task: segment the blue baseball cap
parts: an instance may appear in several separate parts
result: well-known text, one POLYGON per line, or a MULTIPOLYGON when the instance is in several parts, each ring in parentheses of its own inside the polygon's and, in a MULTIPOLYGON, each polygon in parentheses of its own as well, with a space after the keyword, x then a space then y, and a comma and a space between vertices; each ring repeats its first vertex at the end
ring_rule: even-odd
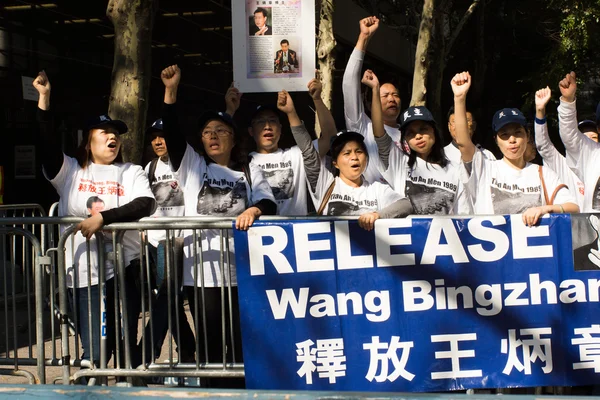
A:
POLYGON ((107 114, 104 114, 99 116, 88 119, 86 126, 88 131, 92 129, 102 128, 103 127, 110 126, 115 128, 119 134, 124 134, 129 130, 125 122, 118 120, 114 120, 110 118, 107 114))
POLYGON ((600 102, 599 102, 596 109, 596 123, 599 124, 600 124, 600 102))
POLYGON ((162 118, 160 118, 153 122, 150 127, 146 130, 146 134, 150 136, 151 135, 156 135, 161 136, 160 133, 164 131, 162 118))
POLYGON ((497 111, 493 118, 492 127, 494 132, 498 132, 501 128, 508 124, 512 123, 516 123, 525 127, 527 126, 527 120, 523 114, 519 109, 515 108, 504 108, 497 111))
POLYGON ((590 131, 597 132, 597 123, 591 120, 584 120, 578 123, 578 127, 579 131, 584 133, 590 131))
POLYGON ((422 106, 417 106, 411 107, 403 111, 401 115, 401 119, 400 128, 402 134, 409 124, 414 121, 420 121, 431 122, 435 127, 436 123, 432 114, 426 107, 422 106))

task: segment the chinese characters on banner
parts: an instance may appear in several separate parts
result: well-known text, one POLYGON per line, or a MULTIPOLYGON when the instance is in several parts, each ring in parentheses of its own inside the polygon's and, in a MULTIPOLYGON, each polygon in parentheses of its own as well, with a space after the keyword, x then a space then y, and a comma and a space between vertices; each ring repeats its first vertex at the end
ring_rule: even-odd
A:
POLYGON ((234 79, 236 87, 243 92, 276 92, 284 89, 290 91, 306 91, 308 82, 315 76, 315 0, 237 0, 232 2, 232 26, 234 79))
POLYGON ((600 373, 600 269, 589 267, 583 257, 598 247, 593 217, 582 215, 550 215, 534 228, 524 226, 520 215, 458 219, 426 218, 379 220, 371 233, 361 229, 355 221, 331 221, 257 222, 248 232, 234 231, 247 388, 270 389, 377 391, 439 391, 479 388, 585 385, 596 383, 600 373), (572 235, 572 224, 577 226, 578 235, 572 235))

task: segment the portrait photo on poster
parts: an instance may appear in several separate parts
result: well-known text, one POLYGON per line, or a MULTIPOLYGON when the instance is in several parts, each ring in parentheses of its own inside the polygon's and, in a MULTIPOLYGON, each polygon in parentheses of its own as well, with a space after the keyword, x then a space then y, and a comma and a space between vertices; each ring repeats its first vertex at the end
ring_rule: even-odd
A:
POLYGON ((252 14, 248 16, 249 36, 268 36, 272 35, 273 30, 271 25, 269 22, 271 19, 271 7, 265 6, 260 6, 255 9, 252 14))
POLYGON ((232 45, 234 80, 238 89, 244 93, 261 92, 277 92, 283 89, 289 91, 307 91, 307 84, 314 77, 316 65, 315 0, 239 0, 232 3, 232 45))
POLYGON ((298 52, 293 48, 299 48, 295 45, 301 41, 294 37, 285 37, 278 42, 273 44, 276 48, 274 62, 274 73, 280 73, 299 74, 301 73, 298 52))

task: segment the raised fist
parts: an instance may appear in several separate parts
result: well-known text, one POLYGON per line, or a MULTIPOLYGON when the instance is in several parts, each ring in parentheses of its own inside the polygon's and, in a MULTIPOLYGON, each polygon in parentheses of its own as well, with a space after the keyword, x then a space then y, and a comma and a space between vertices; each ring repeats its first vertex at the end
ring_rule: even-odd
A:
POLYGON ((161 79, 166 88, 176 88, 180 81, 181 75, 181 71, 177 65, 173 65, 164 69, 161 73, 161 79))
POLYGON ((559 82, 559 87, 561 94, 565 99, 566 101, 571 102, 575 101, 575 97, 577 86, 576 80, 576 76, 575 72, 571 71, 570 73, 566 75, 564 79, 559 82))
POLYGON ((371 16, 360 20, 359 24, 360 28, 360 34, 368 38, 370 38, 374 32, 378 29, 379 25, 379 19, 375 16, 371 16))
POLYGON ((235 87, 233 81, 226 93, 225 98, 227 113, 232 116, 239 108, 242 95, 242 93, 235 87))
POLYGON ((277 106, 279 110, 287 114, 288 114, 292 113, 295 109, 294 104, 288 92, 284 90, 283 90, 278 93, 278 95, 277 106))
POLYGON ((455 97, 459 97, 458 98, 466 96, 470 88, 471 84, 471 77, 469 72, 462 72, 456 74, 451 81, 451 86, 455 97))
POLYGON ((308 84, 308 90, 309 94, 313 100, 317 100, 321 99, 322 88, 322 84, 319 79, 313 78, 308 84))
POLYGON ((551 91, 549 87, 548 86, 535 92, 535 100, 536 110, 544 110, 551 97, 551 91))
POLYGON ((361 82, 367 86, 368 87, 372 89, 376 88, 379 84, 378 78, 377 77, 372 70, 367 69, 364 73, 361 82))
POLYGON ((48 78, 45 72, 46 71, 41 71, 35 79, 32 84, 37 91, 38 91, 40 95, 45 96, 50 94, 51 90, 51 86, 48 78))

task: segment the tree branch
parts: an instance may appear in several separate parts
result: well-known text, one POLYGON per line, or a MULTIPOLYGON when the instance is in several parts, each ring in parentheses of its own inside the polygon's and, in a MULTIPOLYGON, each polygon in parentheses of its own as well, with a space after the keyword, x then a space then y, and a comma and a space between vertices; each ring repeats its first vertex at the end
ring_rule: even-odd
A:
POLYGON ((467 21, 468 21, 479 4, 481 0, 474 0, 473 2, 467 10, 458 24, 455 29, 446 47, 444 55, 444 59, 448 59, 449 56, 454 44, 467 21))

